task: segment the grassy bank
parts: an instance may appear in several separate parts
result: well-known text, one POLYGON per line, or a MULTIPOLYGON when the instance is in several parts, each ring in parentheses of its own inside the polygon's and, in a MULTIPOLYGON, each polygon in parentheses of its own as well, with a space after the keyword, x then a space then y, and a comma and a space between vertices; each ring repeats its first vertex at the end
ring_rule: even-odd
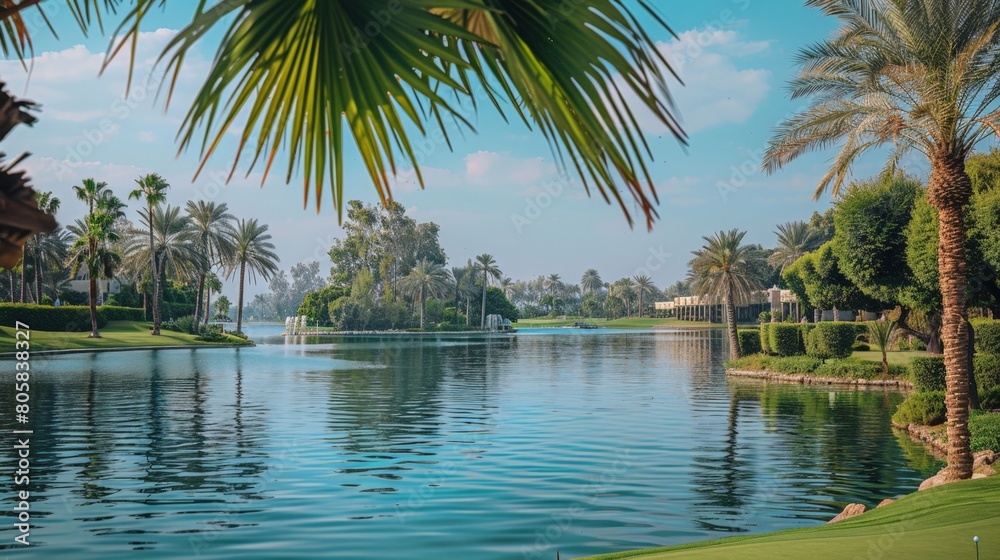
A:
POLYGON ((973 535, 980 536, 983 558, 993 558, 1000 549, 1000 475, 988 478, 950 484, 910 495, 892 504, 836 524, 757 535, 708 541, 673 547, 621 553, 592 557, 591 560, 608 560, 626 558, 649 560, 718 560, 736 558, 743 560, 769 560, 775 558, 806 558, 816 560, 856 558, 976 558, 973 535))
MULTIPOLYGON (((212 343, 195 340, 195 335, 163 330, 160 336, 150 336, 148 322, 112 321, 107 324, 105 328, 100 330, 102 338, 96 339, 89 338, 89 332, 54 332, 31 330, 30 335, 30 351, 85 349, 118 348, 154 346, 161 347, 195 345, 213 346, 223 344, 248 344, 247 341, 228 335, 226 342, 212 343)), ((15 329, 11 327, 0 327, 0 353, 15 351, 15 329)))

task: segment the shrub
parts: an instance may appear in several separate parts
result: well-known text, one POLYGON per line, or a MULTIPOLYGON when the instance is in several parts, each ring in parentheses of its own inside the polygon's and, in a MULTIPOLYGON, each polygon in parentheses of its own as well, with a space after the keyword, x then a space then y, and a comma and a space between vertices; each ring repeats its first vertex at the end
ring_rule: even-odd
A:
POLYGON ((193 315, 178 318, 175 322, 176 325, 182 333, 189 333, 189 334, 194 332, 194 325, 195 321, 193 315))
POLYGON ((248 336, 244 333, 240 331, 236 331, 234 332, 230 332, 227 334, 234 336, 243 340, 248 340, 248 336))
POLYGON ((985 354, 996 354, 1000 355, 1000 320, 978 319, 971 320, 975 333, 975 348, 977 352, 985 354))
POLYGON ((970 444, 972 452, 977 452, 987 450, 1000 451, 1000 413, 987 413, 979 411, 973 411, 969 420, 970 444))
POLYGON ((830 322, 818 323, 809 336, 815 337, 814 343, 815 351, 819 354, 825 354, 832 358, 847 358, 853 353, 852 347, 859 333, 859 326, 852 323, 830 322))
POLYGON ((764 323, 769 323, 771 319, 771 313, 766 311, 764 312, 759 313, 758 318, 759 322, 764 323))
POLYGON ((821 364, 820 360, 806 356, 794 356, 775 359, 769 365, 769 371, 785 374, 802 374, 813 373, 819 368, 821 364))
POLYGON ((804 341, 805 350, 807 355, 820 360, 825 360, 831 358, 832 356, 823 345, 820 344, 820 337, 819 332, 814 329, 806 334, 804 341))
POLYGON ((865 360, 858 358, 845 358, 841 359, 828 361, 817 368, 815 375, 822 376, 849 379, 876 379, 882 377, 883 373, 881 364, 873 361, 865 360))
MULTIPOLYGON (((43 331, 66 332, 73 332, 90 331, 91 325, 89 306, 68 306, 54 307, 43 305, 2 303, 0 307, 0 324, 13 326, 17 320, 28 325, 34 330, 43 331)), ((97 318, 99 328, 103 328, 108 322, 99 311, 97 318)))
POLYGON ((139 308, 123 307, 103 305, 97 308, 99 316, 103 316, 104 320, 109 321, 135 321, 140 322, 145 320, 143 309, 139 308))
POLYGON ((985 391, 980 390, 980 403, 983 409, 988 410, 1000 409, 1000 387, 995 387, 985 391))
POLYGON ((768 325, 769 337, 769 348, 771 352, 784 357, 800 355, 806 353, 801 336, 801 331, 798 325, 794 324, 773 323, 768 325))
POLYGON ((54 304, 52 297, 46 294, 43 294, 43 295, 40 302, 41 305, 49 306, 53 306, 54 304))
POLYGON ((909 367, 913 383, 918 392, 924 392, 943 391, 946 389, 945 378, 946 371, 943 357, 914 357, 910 359, 909 367))
POLYGON ((945 395, 943 391, 935 391, 933 392, 917 392, 912 394, 900 404, 892 419, 894 423, 901 425, 915 424, 931 426, 939 424, 945 421, 945 395))
POLYGON ((973 367, 975 379, 977 387, 980 391, 986 391, 1000 386, 1000 355, 994 354, 984 354, 978 353, 974 355, 973 367))
POLYGON ((758 332, 754 330, 739 330, 738 335, 740 351, 741 355, 745 356, 760 353, 762 349, 760 343, 760 336, 758 332))
POLYGON ((770 354, 770 346, 769 335, 770 331, 769 327, 769 323, 762 323, 758 329, 759 333, 759 343, 761 347, 761 352, 765 354, 770 354))
POLYGON ((223 333, 223 328, 219 325, 203 325, 199 330, 199 334, 196 338, 196 340, 208 342, 225 342, 231 340, 227 335, 223 333))

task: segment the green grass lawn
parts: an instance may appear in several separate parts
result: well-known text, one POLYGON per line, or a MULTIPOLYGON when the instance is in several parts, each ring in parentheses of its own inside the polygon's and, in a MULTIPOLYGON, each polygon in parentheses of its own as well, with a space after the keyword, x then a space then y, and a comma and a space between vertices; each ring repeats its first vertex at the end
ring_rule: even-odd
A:
POLYGON ((989 478, 956 483, 913 494, 889 505, 836 524, 757 535, 702 542, 661 549, 619 553, 595 557, 590 560, 630 558, 649 560, 721 560, 725 559, 754 560, 787 559, 831 560, 863 558, 898 559, 958 558, 971 560, 977 557, 972 537, 979 536, 982 558, 1000 558, 1000 475, 989 478))
MULTIPOLYGON (((34 330, 30 332, 30 350, 36 351, 49 350, 113 348, 149 346, 168 346, 233 344, 246 343, 243 340, 230 336, 228 341, 221 343, 211 343, 195 340, 195 335, 164 330, 159 337, 149 335, 150 324, 146 322, 113 321, 100 330, 102 338, 92 339, 88 337, 89 332, 51 332, 34 330)), ((0 327, 0 352, 15 352, 14 342, 14 327, 0 327)))
MULTIPOLYGON (((925 357, 930 355, 925 351, 889 351, 886 357, 889 364, 908 365, 912 357, 925 357)), ((882 357, 881 352, 876 349, 871 351, 855 351, 852 355, 859 358, 876 362, 881 363, 882 357)))

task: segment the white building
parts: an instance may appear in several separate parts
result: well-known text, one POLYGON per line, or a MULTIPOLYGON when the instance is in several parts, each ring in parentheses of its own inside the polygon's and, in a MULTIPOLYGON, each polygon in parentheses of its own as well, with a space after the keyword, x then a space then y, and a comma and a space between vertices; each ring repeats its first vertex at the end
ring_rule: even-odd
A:
MULTIPOLYGON (((101 279, 97 281, 97 304, 100 305, 104 303, 110 294, 115 294, 120 293, 120 282, 116 279, 109 280, 101 279)), ((85 266, 83 266, 75 278, 69 282, 69 289, 75 291, 81 292, 89 294, 89 275, 85 266)))

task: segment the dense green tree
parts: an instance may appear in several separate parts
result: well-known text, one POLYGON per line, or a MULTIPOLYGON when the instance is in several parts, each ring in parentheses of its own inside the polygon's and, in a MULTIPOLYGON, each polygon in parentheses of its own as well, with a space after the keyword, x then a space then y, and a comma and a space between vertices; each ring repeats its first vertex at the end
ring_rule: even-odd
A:
POLYGON ((91 325, 90 338, 100 338, 97 321, 97 280, 114 278, 121 263, 121 256, 116 246, 121 237, 117 224, 124 206, 118 198, 103 190, 106 185, 86 178, 82 187, 74 187, 77 196, 88 204, 88 213, 84 218, 68 228, 74 237, 74 241, 68 252, 67 261, 72 270, 71 275, 76 276, 82 268, 86 268, 89 281, 89 298, 91 325))
POLYGON ((226 321, 230 321, 229 313, 232 305, 227 296, 223 295, 216 300, 214 307, 216 311, 215 320, 226 321))
POLYGON ((805 255, 784 270, 783 276, 787 284, 800 300, 819 309, 879 309, 884 307, 884 303, 875 300, 867 296, 854 284, 845 277, 839 267, 839 262, 832 242, 827 242, 815 251, 805 255))
POLYGON ((479 321, 484 324, 482 317, 496 314, 515 322, 520 319, 520 311, 506 297, 500 289, 496 287, 488 287, 486 291, 486 298, 485 315, 483 315, 481 310, 473 306, 472 313, 473 313, 472 322, 479 321))
POLYGON ((299 308, 297 314, 307 316, 310 322, 318 322, 320 325, 327 326, 332 325, 329 313, 330 304, 339 299, 346 296, 348 292, 341 287, 331 286, 326 286, 318 290, 307 294, 299 308))

